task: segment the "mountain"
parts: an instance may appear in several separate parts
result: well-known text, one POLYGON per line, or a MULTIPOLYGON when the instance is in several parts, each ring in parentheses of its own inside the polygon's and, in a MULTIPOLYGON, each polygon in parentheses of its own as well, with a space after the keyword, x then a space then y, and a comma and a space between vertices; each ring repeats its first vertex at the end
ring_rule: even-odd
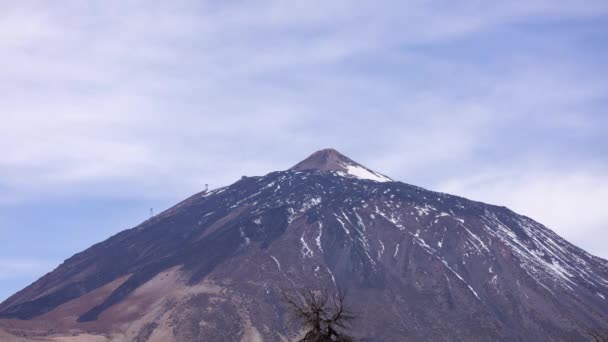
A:
POLYGON ((608 331, 608 262, 569 243, 541 224, 503 207, 486 204, 401 183, 361 165, 334 150, 320 150, 288 170, 269 173, 261 177, 244 177, 228 187, 201 192, 132 229, 126 230, 67 259, 60 266, 0 304, 0 339, 20 341, 41 339, 63 341, 292 341, 300 329, 281 300, 283 293, 294 294, 307 288, 347 291, 347 303, 359 316, 351 332, 362 341, 585 341, 587 330, 608 331))

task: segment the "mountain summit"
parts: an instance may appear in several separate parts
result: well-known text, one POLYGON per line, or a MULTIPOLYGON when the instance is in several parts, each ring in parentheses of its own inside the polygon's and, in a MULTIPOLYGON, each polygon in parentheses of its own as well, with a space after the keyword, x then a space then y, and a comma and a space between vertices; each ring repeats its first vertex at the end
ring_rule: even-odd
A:
POLYGON ((495 206, 394 181, 353 161, 332 149, 319 151, 290 169, 256 177, 244 177, 231 185, 197 194, 132 229, 128 229, 69 258, 52 271, 0 304, 0 341, 161 341, 292 341, 302 332, 281 299, 285 293, 296 295, 307 289, 347 290, 347 303, 360 317, 350 332, 362 341, 584 341, 588 331, 608 331, 608 262, 571 244, 540 223, 500 206, 495 206))
POLYGON ((336 150, 331 148, 318 151, 314 153, 304 160, 293 166, 290 170, 300 171, 313 170, 317 170, 326 172, 331 171, 335 172, 341 176, 362 179, 366 179, 381 182, 393 181, 390 178, 379 173, 371 170, 345 156, 336 150))

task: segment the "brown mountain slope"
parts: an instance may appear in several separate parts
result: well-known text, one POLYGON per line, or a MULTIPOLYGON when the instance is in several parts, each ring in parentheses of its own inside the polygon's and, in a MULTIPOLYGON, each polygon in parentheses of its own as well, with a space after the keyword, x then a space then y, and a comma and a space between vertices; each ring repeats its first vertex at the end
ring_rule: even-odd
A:
POLYGON ((503 207, 493 206, 400 183, 360 165, 333 150, 319 151, 290 170, 242 179, 230 186, 196 195, 142 225, 120 233, 68 259, 55 270, 0 304, 0 327, 14 335, 59 339, 70 335, 120 341, 292 341, 300 332, 281 302, 282 292, 296 293, 307 287, 348 290, 350 306, 361 315, 352 332, 363 341, 582 341, 587 329, 608 330, 608 263, 573 246, 542 225, 503 207))

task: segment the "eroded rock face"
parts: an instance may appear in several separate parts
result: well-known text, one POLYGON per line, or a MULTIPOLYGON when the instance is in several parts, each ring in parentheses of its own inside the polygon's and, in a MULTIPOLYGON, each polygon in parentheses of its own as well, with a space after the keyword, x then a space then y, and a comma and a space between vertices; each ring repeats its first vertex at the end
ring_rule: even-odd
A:
POLYGON ((608 330, 608 263, 572 245, 541 224, 502 207, 498 207, 401 183, 364 167, 332 149, 318 152, 290 169, 260 177, 246 177, 229 186, 196 195, 134 228, 120 233, 68 259, 55 270, 0 304, 0 328, 12 334, 58 338, 80 334, 89 338, 131 341, 290 341, 300 332, 281 302, 282 293, 308 288, 346 289, 350 305, 361 317, 353 327, 354 335, 366 341, 543 341, 547 340, 580 341, 587 329, 608 330))

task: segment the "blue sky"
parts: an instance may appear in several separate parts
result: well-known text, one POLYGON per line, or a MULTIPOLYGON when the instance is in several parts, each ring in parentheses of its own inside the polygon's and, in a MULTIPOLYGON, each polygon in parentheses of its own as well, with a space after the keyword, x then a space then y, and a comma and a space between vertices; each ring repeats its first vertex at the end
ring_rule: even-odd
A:
POLYGON ((472 1, 379 1, 363 3, 352 1, 117 1, 46 1, 10 0, 0 2, 0 213, 0 299, 5 298, 79 251, 146 218, 150 206, 160 210, 203 188, 229 184, 243 175, 259 175, 289 167, 319 148, 333 147, 365 165, 404 182, 509 207, 543 223, 590 252, 608 259, 608 151, 608 3, 604 1, 512 1, 503 3, 472 1))

